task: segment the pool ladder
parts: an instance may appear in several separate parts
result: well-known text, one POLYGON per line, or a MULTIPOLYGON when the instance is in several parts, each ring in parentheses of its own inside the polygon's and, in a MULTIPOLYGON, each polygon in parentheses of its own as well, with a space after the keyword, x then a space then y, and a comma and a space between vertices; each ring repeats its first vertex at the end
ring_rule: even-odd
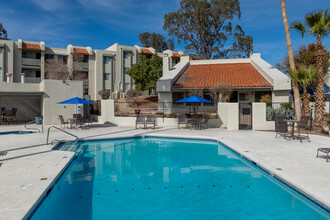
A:
POLYGON ((79 138, 75 135, 66 131, 63 130, 55 126, 51 126, 50 128, 49 126, 47 133, 47 137, 46 144, 48 145, 53 143, 54 142, 49 143, 49 138, 50 130, 53 128, 63 132, 64 133, 65 133, 75 138, 76 139, 75 142, 76 144, 79 140, 79 138))

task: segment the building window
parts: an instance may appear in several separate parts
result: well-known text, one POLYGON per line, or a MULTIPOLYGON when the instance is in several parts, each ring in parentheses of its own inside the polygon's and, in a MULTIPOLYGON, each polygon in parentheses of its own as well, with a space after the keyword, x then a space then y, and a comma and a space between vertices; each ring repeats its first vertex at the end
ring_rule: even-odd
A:
POLYGON ((239 93, 239 101, 249 101, 248 94, 249 93, 239 93))
POLYGON ((89 56, 87 55, 83 55, 83 59, 82 62, 87 63, 88 63, 88 60, 89 56))
POLYGON ((127 91, 131 89, 130 83, 125 83, 124 86, 124 91, 127 91))
POLYGON ((41 59, 41 53, 36 53, 36 59, 41 59))
POLYGON ((3 81, 2 68, 0 68, 0 80, 1 78, 0 82, 2 82, 3 81))
POLYGON ((36 77, 39 78, 41 77, 41 72, 40 71, 36 71, 36 77))
POLYGON ((57 56, 59 61, 62 61, 65 65, 67 62, 67 56, 61 55, 59 55, 57 56))
POLYGON ((27 58, 27 53, 26 52, 22 52, 22 58, 27 58))
POLYGON ((111 78, 111 77, 110 73, 104 73, 104 80, 110 80, 111 78))
POLYGON ((111 64, 111 57, 104 57, 104 64, 111 64))
POLYGON ((124 51, 123 55, 124 59, 128 59, 130 56, 131 52, 124 51))
POLYGON ((0 57, 2 54, 2 48, 0 48, 0 57))
POLYGON ((124 74, 126 74, 130 68, 128 67, 124 67, 124 74))
POLYGON ((45 58, 46 60, 49 59, 54 59, 54 55, 52 54, 45 54, 45 58))

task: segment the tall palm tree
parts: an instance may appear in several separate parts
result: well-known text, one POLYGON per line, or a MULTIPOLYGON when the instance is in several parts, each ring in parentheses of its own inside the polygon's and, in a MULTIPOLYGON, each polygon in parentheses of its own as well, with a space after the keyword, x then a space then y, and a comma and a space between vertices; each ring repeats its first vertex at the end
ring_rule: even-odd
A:
POLYGON ((293 81, 294 81, 300 85, 303 89, 303 115, 308 116, 310 116, 309 97, 308 99, 307 88, 307 87, 311 85, 315 82, 317 76, 318 70, 319 69, 315 67, 311 65, 312 66, 307 67, 304 65, 300 65, 302 66, 299 66, 298 70, 294 71, 290 69, 288 71, 293 81))
POLYGON ((296 21, 292 23, 292 28, 298 30, 302 35, 303 38, 306 33, 312 34, 316 39, 317 43, 316 42, 317 47, 316 60, 316 66, 318 70, 316 85, 315 100, 315 114, 314 116, 316 124, 319 124, 321 122, 324 111, 324 80, 325 66, 323 57, 324 55, 324 48, 322 43, 322 39, 327 36, 330 32, 330 16, 326 14, 328 10, 324 10, 326 11, 321 11, 313 13, 310 13, 304 16, 305 24, 296 21))
MULTIPOLYGON (((285 0, 281 0, 281 4, 283 20, 285 31, 287 47, 289 61, 290 69, 294 71, 296 70, 293 53, 290 35, 289 27, 288 22, 286 9, 286 5, 285 0)), ((298 85, 294 80, 292 80, 292 84, 294 96, 295 111, 297 120, 300 120, 301 115, 300 96, 298 85)))

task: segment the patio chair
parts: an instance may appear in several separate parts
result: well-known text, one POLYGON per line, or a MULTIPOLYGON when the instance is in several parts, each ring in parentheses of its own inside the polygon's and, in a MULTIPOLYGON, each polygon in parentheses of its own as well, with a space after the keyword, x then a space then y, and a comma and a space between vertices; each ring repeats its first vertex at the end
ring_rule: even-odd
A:
POLYGON ((330 148, 318 148, 317 151, 317 156, 316 156, 318 159, 319 155, 319 151, 327 154, 326 158, 326 162, 328 162, 330 150, 330 148))
POLYGON ((62 125, 64 130, 65 126, 66 125, 68 129, 69 122, 64 120, 63 116, 61 115, 59 115, 59 117, 61 124, 60 128, 62 129, 62 125))
POLYGON ((178 115, 178 127, 180 130, 180 125, 183 125, 181 124, 185 125, 185 128, 189 127, 188 126, 188 119, 186 115, 178 115))
POLYGON ((275 138, 277 138, 278 135, 282 136, 281 135, 285 138, 289 137, 288 136, 288 125, 286 121, 283 120, 286 120, 286 115, 275 115, 275 129, 276 134, 275 138))
POLYGON ((307 139, 310 143, 310 140, 308 132, 308 128, 309 116, 301 116, 301 119, 300 120, 295 127, 297 128, 298 134, 297 139, 300 140, 301 143, 303 139, 307 139), (304 129, 305 133, 305 135, 302 135, 301 130, 304 129))
POLYGON ((90 128, 92 126, 93 116, 90 114, 86 116, 85 118, 85 122, 90 128))
POLYGON ((137 116, 136 119, 136 130, 138 125, 138 124, 142 124, 144 126, 144 130, 146 128, 145 117, 146 116, 137 116))
POLYGON ((156 119, 155 115, 147 115, 146 122, 146 129, 148 127, 148 123, 149 124, 153 125, 153 129, 155 129, 156 119))
POLYGON ((200 126, 200 128, 203 129, 203 128, 207 129, 208 127, 208 123, 209 117, 210 116, 206 115, 201 119, 200 126))
POLYGON ((190 120, 190 128, 192 129, 196 129, 200 130, 201 126, 201 117, 198 115, 192 115, 191 119, 190 120))

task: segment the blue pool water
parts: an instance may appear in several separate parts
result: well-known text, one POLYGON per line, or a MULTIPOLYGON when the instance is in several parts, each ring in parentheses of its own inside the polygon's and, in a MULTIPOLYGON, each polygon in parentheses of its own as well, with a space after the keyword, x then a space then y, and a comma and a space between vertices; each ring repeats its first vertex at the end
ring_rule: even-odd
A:
POLYGON ((3 135, 18 134, 27 134, 36 133, 32 131, 11 131, 9 132, 0 132, 0 136, 3 135))
POLYGON ((221 144, 213 141, 155 138, 143 138, 82 142, 85 147, 78 157, 71 164, 36 211, 32 217, 33 220, 71 219, 269 219, 330 219, 330 214, 326 211, 240 157, 221 144))

